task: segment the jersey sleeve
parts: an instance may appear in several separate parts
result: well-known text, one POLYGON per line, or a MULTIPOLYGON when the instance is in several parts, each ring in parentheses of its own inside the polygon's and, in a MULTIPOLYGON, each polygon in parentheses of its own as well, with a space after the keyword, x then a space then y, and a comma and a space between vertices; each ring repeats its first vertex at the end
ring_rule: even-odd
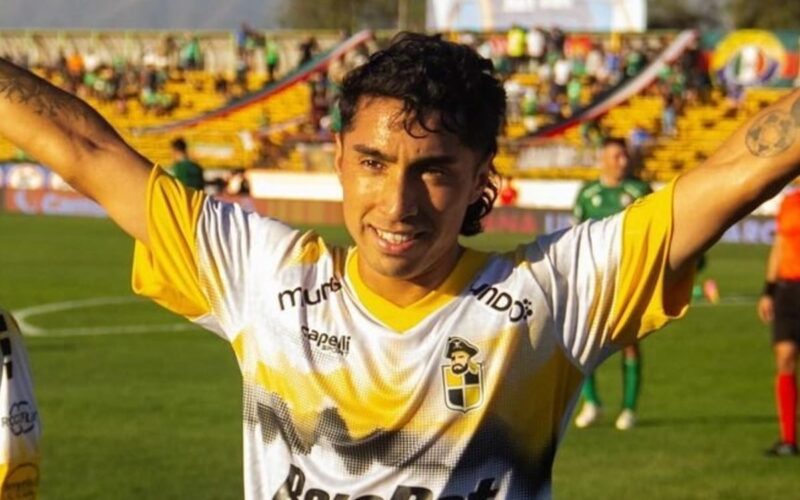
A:
POLYGON ((250 270, 252 249, 258 245, 264 246, 266 241, 280 242, 293 231, 282 224, 245 211, 240 206, 215 200, 198 191, 187 188, 157 166, 151 175, 147 192, 147 222, 149 246, 137 241, 135 245, 132 278, 132 286, 135 293, 150 298, 167 309, 189 319, 227 339, 231 339, 237 334, 239 323, 244 316, 251 274, 250 270))
POLYGON ((670 319, 684 315, 690 300, 694 266, 671 287, 667 287, 665 279, 668 263, 668 250, 672 232, 672 207, 673 183, 658 192, 641 199, 619 214, 599 221, 589 221, 567 230, 541 238, 530 248, 529 261, 538 281, 543 283, 553 320, 553 331, 573 362, 582 369, 590 371, 604 358, 619 348, 634 342, 666 324, 670 319))

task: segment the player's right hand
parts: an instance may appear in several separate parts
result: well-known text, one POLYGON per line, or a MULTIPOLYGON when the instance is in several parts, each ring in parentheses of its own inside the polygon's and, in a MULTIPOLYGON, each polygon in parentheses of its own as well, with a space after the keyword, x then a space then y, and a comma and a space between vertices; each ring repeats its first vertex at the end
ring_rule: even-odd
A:
POLYGON ((759 317, 764 323, 769 324, 773 322, 774 318, 774 302, 773 298, 767 295, 762 295, 759 300, 757 305, 757 309, 759 317))

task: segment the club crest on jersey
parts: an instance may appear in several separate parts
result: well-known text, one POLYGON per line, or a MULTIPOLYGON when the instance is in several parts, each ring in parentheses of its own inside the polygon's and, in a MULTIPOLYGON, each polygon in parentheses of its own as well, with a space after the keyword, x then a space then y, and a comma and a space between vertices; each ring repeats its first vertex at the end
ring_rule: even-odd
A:
POLYGON ((480 352, 478 348, 462 338, 456 337, 449 337, 444 356, 450 362, 442 366, 442 372, 446 405, 449 409, 464 412, 480 407, 483 402, 483 365, 474 359, 480 352))

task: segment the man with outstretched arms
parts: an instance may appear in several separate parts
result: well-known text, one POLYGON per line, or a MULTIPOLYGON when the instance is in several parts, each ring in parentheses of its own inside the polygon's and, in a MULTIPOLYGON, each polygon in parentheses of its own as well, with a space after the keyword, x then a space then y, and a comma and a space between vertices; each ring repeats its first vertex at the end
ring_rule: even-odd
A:
MULTIPOLYGON (((631 176, 627 145, 624 139, 611 137, 604 140, 600 153, 599 178, 585 183, 581 188, 575 201, 574 214, 577 223, 589 220, 599 220, 620 212, 636 200, 652 192, 648 183, 631 176)), ((616 428, 620 430, 628 430, 635 425, 635 413, 641 382, 641 357, 637 342, 624 347, 622 356, 623 392, 622 409, 615 421, 616 428)), ((601 415, 602 407, 594 374, 590 373, 586 377, 581 390, 583 405, 575 419, 576 427, 583 428, 589 426, 596 422, 601 415)))
POLYGON ((507 254, 485 254, 459 246, 458 234, 475 234, 494 200, 493 160, 506 100, 489 62, 465 47, 428 36, 405 34, 348 76, 341 90, 342 131, 336 137, 335 167, 343 188, 345 223, 356 244, 347 249, 329 247, 313 232, 302 232, 187 189, 134 151, 88 106, 11 64, 0 62, 0 132, 104 206, 114 220, 136 239, 133 289, 229 340, 244 378, 245 495, 249 498, 410 499, 549 498, 554 454, 584 376, 607 356, 683 313, 689 298, 695 256, 712 244, 730 225, 799 174, 800 91, 764 110, 707 162, 618 215, 542 237, 507 254))

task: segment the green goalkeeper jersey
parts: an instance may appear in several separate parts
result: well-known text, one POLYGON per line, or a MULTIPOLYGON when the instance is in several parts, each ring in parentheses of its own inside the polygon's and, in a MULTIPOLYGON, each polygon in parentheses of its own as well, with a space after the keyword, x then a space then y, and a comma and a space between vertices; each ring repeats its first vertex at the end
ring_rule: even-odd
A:
POLYGON ((652 192, 651 188, 648 183, 637 179, 629 178, 622 181, 621 185, 614 187, 604 186, 598 179, 584 184, 578 194, 573 213, 578 223, 590 219, 601 219, 620 212, 635 200, 652 192))

